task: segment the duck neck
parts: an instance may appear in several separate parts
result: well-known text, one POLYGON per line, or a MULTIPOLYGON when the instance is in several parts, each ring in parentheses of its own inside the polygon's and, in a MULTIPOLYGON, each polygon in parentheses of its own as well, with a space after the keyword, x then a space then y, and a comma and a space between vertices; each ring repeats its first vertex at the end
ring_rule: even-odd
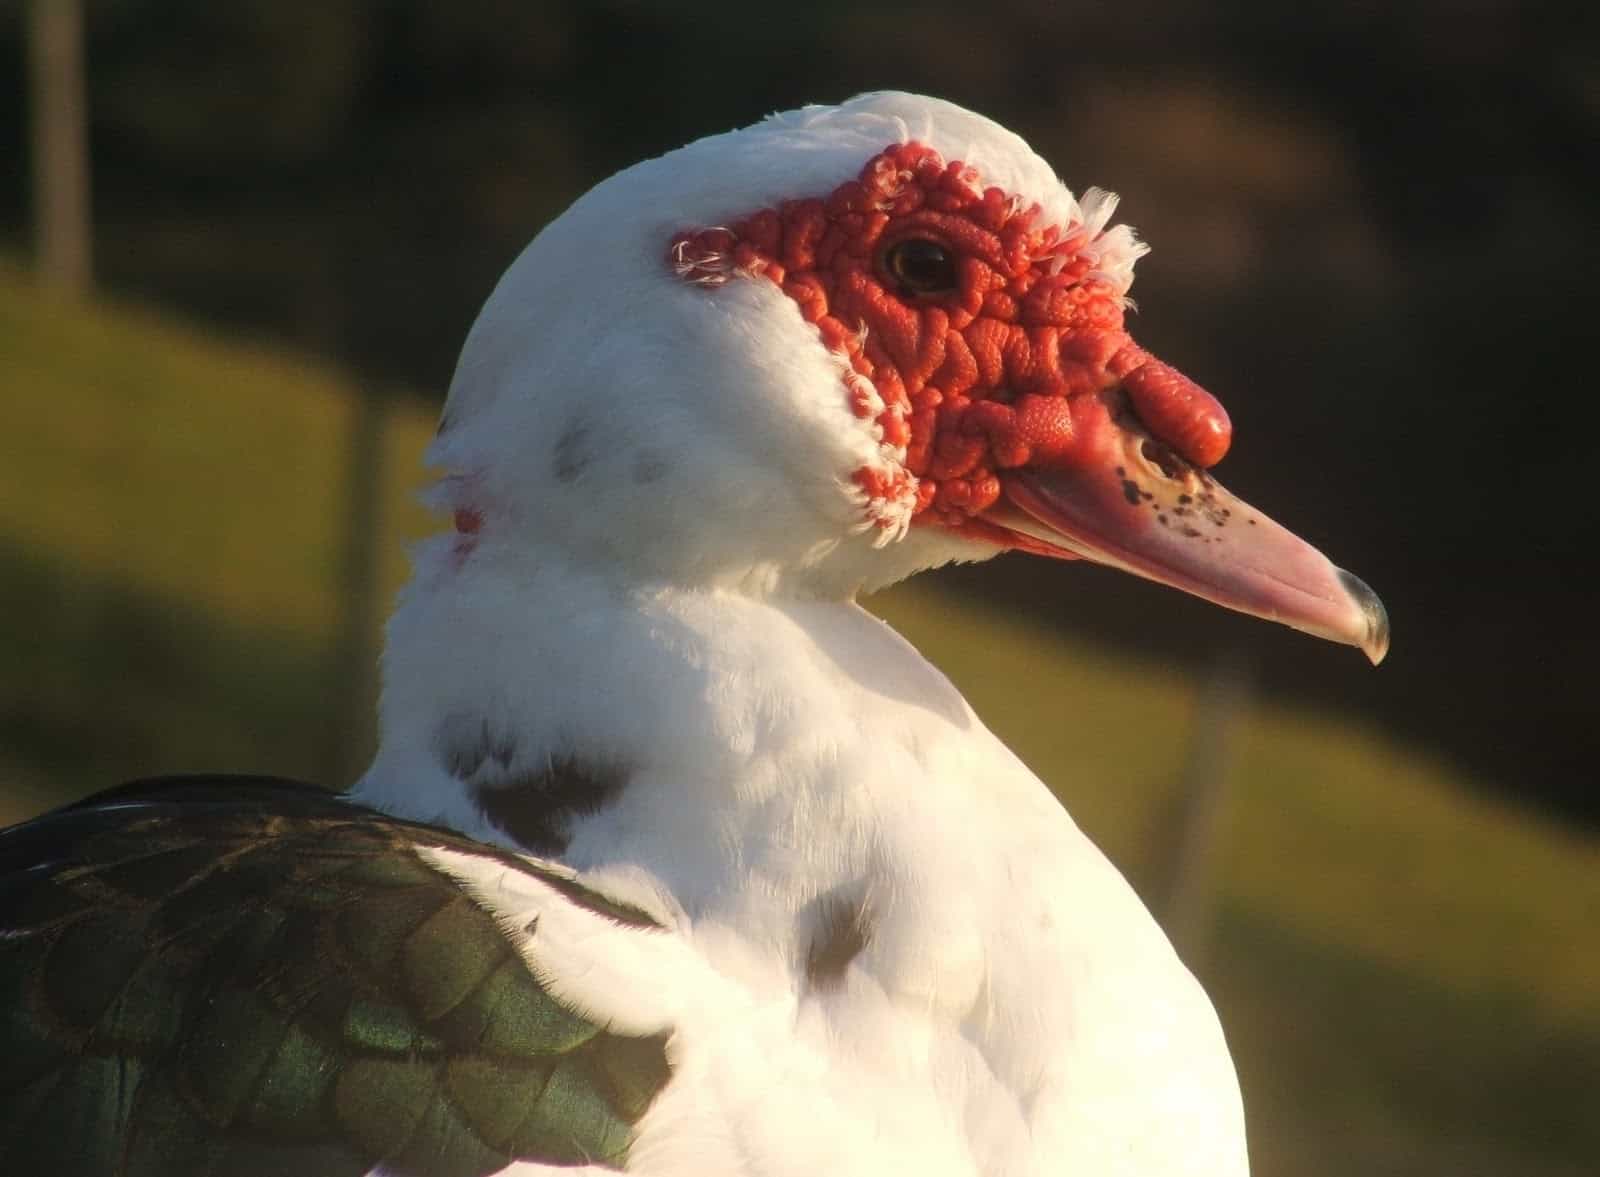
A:
POLYGON ((905 777, 907 759, 933 743, 930 729, 980 729, 958 692, 902 639, 852 601, 759 597, 729 590, 619 584, 556 559, 511 558, 476 552, 466 561, 439 543, 426 546, 387 633, 378 757, 355 791, 358 798, 401 816, 440 822, 489 841, 591 867, 612 854, 665 861, 685 855, 684 841, 731 845, 763 835, 753 827, 797 829, 851 809, 853 791, 884 788, 875 763, 905 777))

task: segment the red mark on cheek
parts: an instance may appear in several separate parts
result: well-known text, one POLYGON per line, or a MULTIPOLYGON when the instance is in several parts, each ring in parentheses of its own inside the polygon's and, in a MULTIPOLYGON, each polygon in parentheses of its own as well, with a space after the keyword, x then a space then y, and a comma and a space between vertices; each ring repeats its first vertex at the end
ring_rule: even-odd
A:
POLYGON ((483 521, 482 513, 478 509, 470 507, 457 507, 453 513, 453 524, 457 534, 451 550, 452 562, 455 570, 459 571, 475 549, 483 521))

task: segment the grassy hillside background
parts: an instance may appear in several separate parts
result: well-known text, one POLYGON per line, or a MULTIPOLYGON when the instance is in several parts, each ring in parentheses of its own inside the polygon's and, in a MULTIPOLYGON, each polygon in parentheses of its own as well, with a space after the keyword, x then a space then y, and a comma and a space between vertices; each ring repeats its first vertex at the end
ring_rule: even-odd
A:
MULTIPOLYGON (((349 440, 358 391, 336 373, 259 347, 222 341, 133 307, 64 308, 41 301, 18 271, 0 268, 0 819, 11 820, 133 774, 191 769, 273 771, 328 779, 358 760, 370 741, 369 700, 352 709, 341 651, 349 440)), ((1256 1171, 1267 1177, 1332 1177, 1336 1174, 1592 1174, 1600 1149, 1600 851, 1590 842, 1493 803, 1425 754, 1349 722, 1252 698, 1237 723, 1202 929, 1189 954, 1221 1009, 1245 1083, 1256 1171)), ((940 594, 936 577, 871 602, 953 678, 988 722, 1053 786, 1071 811, 1148 896, 1159 896, 1201 684, 1153 662, 1128 661, 940 594)), ((378 449, 380 598, 387 603, 405 574, 403 543, 432 525, 412 499, 432 415, 402 390, 389 399, 378 449)))

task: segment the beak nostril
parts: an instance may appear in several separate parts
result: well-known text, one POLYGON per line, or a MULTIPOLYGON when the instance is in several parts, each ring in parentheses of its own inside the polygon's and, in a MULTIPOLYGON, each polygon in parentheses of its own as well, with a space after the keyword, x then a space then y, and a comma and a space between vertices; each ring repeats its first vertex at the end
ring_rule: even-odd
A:
POLYGON ((1152 440, 1146 439, 1141 442, 1140 449, 1141 456, 1152 465, 1159 469, 1166 478, 1173 481, 1182 481, 1187 471, 1187 465, 1168 448, 1152 440))

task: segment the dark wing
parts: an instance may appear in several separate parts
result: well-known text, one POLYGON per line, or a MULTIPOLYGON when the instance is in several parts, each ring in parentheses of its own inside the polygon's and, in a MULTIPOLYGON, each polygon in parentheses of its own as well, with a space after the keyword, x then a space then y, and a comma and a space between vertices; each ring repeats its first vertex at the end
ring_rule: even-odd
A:
POLYGON ((552 998, 480 905, 415 853, 417 846, 441 846, 502 861, 556 885, 567 898, 651 935, 651 917, 520 859, 443 830, 388 818, 313 787, 265 778, 192 778, 129 785, 0 833, 0 1173, 135 1177, 365 1174, 376 1166, 419 1177, 490 1174, 516 1160, 622 1165, 635 1124, 669 1076, 664 1037, 633 1038, 608 1032, 552 998))

